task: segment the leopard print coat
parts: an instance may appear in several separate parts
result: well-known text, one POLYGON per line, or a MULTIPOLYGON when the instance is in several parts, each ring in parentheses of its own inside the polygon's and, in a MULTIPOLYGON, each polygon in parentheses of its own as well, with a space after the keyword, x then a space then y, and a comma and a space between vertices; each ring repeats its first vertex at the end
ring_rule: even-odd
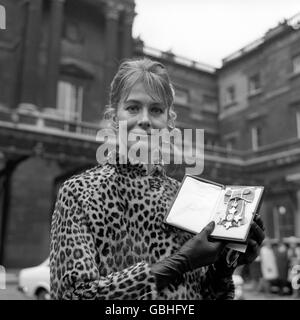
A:
POLYGON ((51 232, 50 264, 51 294, 51 299, 193 299, 234 299, 234 286, 231 277, 219 277, 214 266, 204 267, 185 274, 180 284, 171 284, 159 292, 156 287, 155 278, 151 271, 151 265, 173 254, 192 236, 188 233, 167 225, 163 221, 166 212, 179 187, 179 182, 167 176, 163 168, 158 164, 150 174, 142 164, 111 164, 107 162, 70 178, 62 184, 59 191, 52 219, 51 232))

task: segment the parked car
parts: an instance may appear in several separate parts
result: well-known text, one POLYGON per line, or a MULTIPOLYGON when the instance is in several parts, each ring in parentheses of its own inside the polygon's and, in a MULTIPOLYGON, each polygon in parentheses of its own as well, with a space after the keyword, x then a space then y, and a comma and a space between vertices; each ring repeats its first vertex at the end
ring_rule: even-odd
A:
POLYGON ((40 300, 50 300, 50 273, 49 258, 41 264, 37 266, 29 268, 25 268, 20 270, 18 278, 18 290, 25 294, 28 298, 34 298, 40 300))
MULTIPOLYGON (((19 282, 18 289, 22 292, 27 296, 31 298, 35 298, 41 300, 50 300, 50 273, 49 258, 41 264, 35 267, 27 268, 21 270, 19 274, 19 282)), ((235 300, 244 300, 244 295, 243 288, 244 282, 243 278, 239 275, 233 274, 233 280, 235 287, 235 300)))

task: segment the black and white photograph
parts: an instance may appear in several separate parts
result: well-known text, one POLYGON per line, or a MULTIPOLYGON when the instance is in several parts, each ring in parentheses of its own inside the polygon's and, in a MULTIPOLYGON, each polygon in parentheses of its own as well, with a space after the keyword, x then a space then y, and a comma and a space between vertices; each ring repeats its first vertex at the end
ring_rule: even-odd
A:
POLYGON ((300 300, 300 0, 0 0, 0 300, 106 300, 114 302, 99 311, 99 316, 149 317, 153 315, 197 315, 200 300, 259 300, 300 300), (142 300, 161 302, 142 305, 137 303, 142 300), (165 301, 175 301, 167 309, 165 301))

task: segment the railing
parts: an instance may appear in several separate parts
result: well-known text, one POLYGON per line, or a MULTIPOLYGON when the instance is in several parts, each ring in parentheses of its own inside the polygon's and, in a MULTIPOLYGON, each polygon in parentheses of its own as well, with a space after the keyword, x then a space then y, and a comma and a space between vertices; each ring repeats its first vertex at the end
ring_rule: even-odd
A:
POLYGON ((226 57, 222 60, 223 64, 224 65, 229 62, 236 59, 253 50, 258 47, 268 39, 281 32, 287 28, 285 27, 291 27, 296 30, 300 28, 300 12, 292 17, 284 21, 274 28, 270 29, 264 36, 250 43, 246 46, 226 57))
POLYGON ((235 150, 228 150, 227 148, 216 146, 206 145, 205 148, 205 150, 208 155, 212 155, 217 156, 222 158, 226 158, 231 159, 241 160, 242 157, 244 153, 243 151, 235 150))
POLYGON ((187 66, 195 69, 211 73, 215 73, 216 72, 216 68, 210 65, 204 63, 189 59, 185 57, 178 55, 176 55, 171 52, 165 52, 151 47, 145 46, 143 46, 143 52, 144 54, 159 58, 166 58, 176 62, 177 63, 181 65, 187 66))
POLYGON ((286 140, 277 142, 263 146, 259 147, 257 151, 248 150, 248 151, 243 152, 243 155, 244 159, 259 157, 269 156, 270 154, 274 154, 287 153, 290 151, 300 151, 300 139, 298 138, 292 138, 286 140))
POLYGON ((222 59, 223 65, 224 65, 227 63, 240 57, 246 53, 251 51, 258 47, 259 46, 264 42, 264 38, 260 38, 252 42, 246 46, 241 49, 222 59))
POLYGON ((300 27, 300 12, 298 13, 290 18, 290 19, 287 20, 287 24, 293 28, 294 29, 299 29, 300 27))
MULTIPOLYGON (((14 110, 0 109, 0 126, 29 130, 30 131, 45 133, 62 136, 77 138, 92 141, 96 141, 97 132, 101 129, 101 125, 97 126, 89 123, 67 121, 60 118, 56 115, 37 111, 31 111, 18 109, 14 110)), ((206 155, 230 159, 236 158, 236 159, 241 157, 241 152, 237 151, 229 151, 225 148, 214 146, 205 146, 205 151, 206 155)), ((190 145, 186 146, 188 148, 193 148, 192 141, 191 141, 190 145)))
MULTIPOLYGON (((27 130, 31 132, 36 132, 91 141, 96 141, 97 132, 102 128, 102 126, 83 122, 74 122, 61 119, 57 116, 37 111, 26 111, 17 109, 12 111, 5 108, 0 108, 0 127, 3 127, 27 130)), ((230 150, 222 147, 216 146, 205 145, 204 150, 206 158, 219 158, 217 160, 240 164, 256 161, 263 161, 264 158, 271 158, 291 155, 296 154, 300 154, 300 139, 294 138, 260 147, 257 151, 247 150, 248 151, 230 150)), ((194 147, 194 141, 190 141, 189 145, 185 147, 192 148, 194 147)))
POLYGON ((73 137, 82 138, 95 141, 96 134, 100 128, 100 126, 84 122, 67 121, 61 118, 57 115, 49 114, 37 111, 31 111, 19 110, 17 109, 13 111, 1 109, 0 112, 0 126, 12 127, 15 128, 31 130, 37 132, 51 133, 57 135, 62 135, 73 137))

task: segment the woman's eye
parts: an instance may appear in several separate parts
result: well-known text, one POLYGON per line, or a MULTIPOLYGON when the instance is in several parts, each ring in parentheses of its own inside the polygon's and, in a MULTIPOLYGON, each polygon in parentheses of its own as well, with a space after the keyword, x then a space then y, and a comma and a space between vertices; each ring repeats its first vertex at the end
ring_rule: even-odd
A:
POLYGON ((129 112, 134 112, 138 111, 138 106, 136 105, 130 105, 132 106, 128 106, 127 109, 129 112))
POLYGON ((151 109, 151 112, 155 114, 162 114, 163 112, 163 110, 162 109, 158 107, 155 107, 151 109))

